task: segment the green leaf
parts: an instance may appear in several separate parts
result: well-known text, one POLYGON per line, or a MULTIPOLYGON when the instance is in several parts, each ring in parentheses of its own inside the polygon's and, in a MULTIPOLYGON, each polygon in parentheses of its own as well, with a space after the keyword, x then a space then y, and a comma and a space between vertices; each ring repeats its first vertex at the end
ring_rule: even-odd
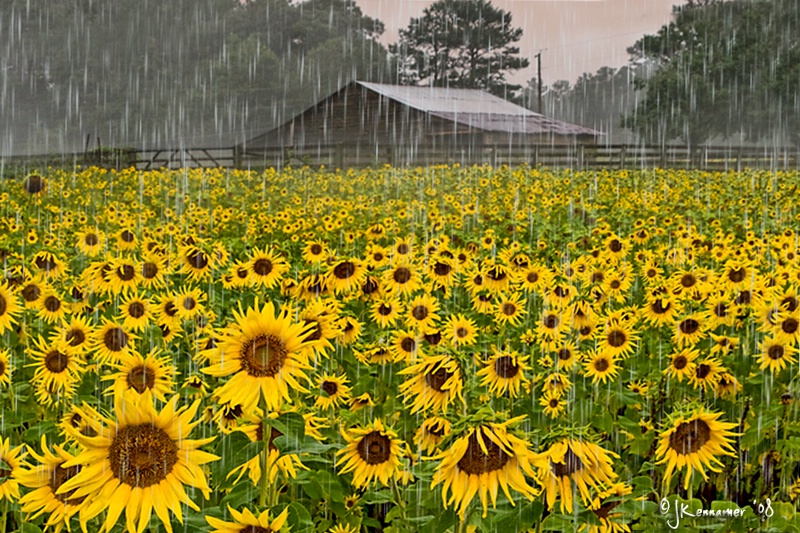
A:
POLYGON ((291 530, 296 533, 313 532, 314 530, 314 524, 310 514, 304 506, 298 502, 293 502, 288 506, 289 512, 288 520, 292 527, 291 530))
POLYGON ((283 455, 302 452, 303 448, 299 443, 303 443, 305 434, 305 421, 301 414, 290 412, 283 414, 275 420, 270 421, 270 424, 282 434, 274 439, 273 443, 283 455))

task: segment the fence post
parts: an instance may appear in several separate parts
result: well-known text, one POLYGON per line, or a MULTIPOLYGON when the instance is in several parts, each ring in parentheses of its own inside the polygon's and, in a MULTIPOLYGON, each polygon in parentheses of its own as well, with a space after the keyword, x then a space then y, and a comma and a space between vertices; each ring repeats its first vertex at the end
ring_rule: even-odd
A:
POLYGON ((626 159, 627 145, 623 145, 621 148, 620 153, 620 169, 625 169, 626 159))

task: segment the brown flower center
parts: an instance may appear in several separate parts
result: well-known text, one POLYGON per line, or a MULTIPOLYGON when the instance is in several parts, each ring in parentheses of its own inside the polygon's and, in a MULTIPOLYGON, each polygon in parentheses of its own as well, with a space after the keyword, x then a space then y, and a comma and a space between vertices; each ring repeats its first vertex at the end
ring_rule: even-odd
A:
POLYGON ((317 255, 321 254, 323 249, 321 245, 317 243, 311 244, 310 251, 312 255, 317 255))
POLYGON ((683 455, 688 455, 698 451, 711 439, 711 430, 707 423, 700 419, 689 422, 682 422, 669 436, 669 447, 673 449, 676 453, 683 455))
POLYGON ((125 281, 130 281, 134 279, 135 275, 135 270, 133 265, 125 264, 117 268, 117 275, 120 280, 125 281))
POLYGON ((697 281, 694 275, 690 273, 687 273, 682 276, 680 281, 681 285, 685 288, 690 288, 695 285, 697 281))
POLYGON ((672 363, 673 368, 677 370, 681 370, 685 368, 688 364, 688 360, 685 356, 681 355, 675 358, 672 363))
POLYGON ((69 345, 74 347, 79 346, 85 341, 85 335, 83 331, 79 328, 75 328, 68 331, 65 336, 65 340, 69 343, 69 345))
POLYGON ((683 334, 690 335, 696 333, 700 327, 700 323, 696 320, 692 318, 689 318, 684 320, 679 323, 679 329, 683 334))
POLYGON ((128 387, 135 390, 140 394, 144 393, 148 389, 153 389, 155 385, 156 373, 152 368, 144 365, 139 365, 130 370, 127 375, 127 381, 128 387))
POLYGON ((315 341, 320 340, 323 336, 323 331, 320 323, 318 320, 308 319, 304 319, 304 326, 314 326, 308 329, 310 334, 304 339, 307 341, 315 341))
POLYGON ((509 316, 513 316, 515 315, 517 311, 517 307, 513 303, 507 302, 502 304, 502 306, 501 310, 504 315, 509 316))
POLYGON ((84 243, 88 246, 94 246, 98 244, 99 243, 99 239, 97 235, 93 233, 89 233, 84 236, 84 243))
POLYGON ((288 354, 285 346, 280 339, 272 335, 265 334, 261 334, 256 337, 246 342, 242 348, 240 355, 240 360, 242 368, 250 375, 256 377, 271 377, 276 375, 283 367, 288 354))
POLYGON ((53 257, 48 254, 48 255, 37 256, 34 261, 37 267, 42 270, 49 271, 55 270, 57 266, 57 263, 53 257))
POLYGON ((562 348, 557 352, 558 358, 562 361, 569 361, 572 357, 572 351, 567 348, 562 348))
POLYGON ((438 392, 443 392, 444 384, 454 375, 443 367, 439 367, 435 372, 425 373, 425 380, 427 385, 438 392))
POLYGON ((39 193, 44 190, 45 186, 45 181, 43 177, 38 175, 30 175, 26 180, 24 184, 24 188, 27 193, 31 194, 35 194, 39 193))
POLYGON ((46 356, 44 362, 46 368, 53 373, 61 373, 69 366, 69 356, 57 350, 51 350, 46 356))
POLYGON ((142 274, 143 278, 149 280, 154 279, 157 275, 159 271, 157 264, 150 262, 145 262, 142 266, 142 274))
POLYGON ((273 264, 269 259, 265 258, 259 258, 254 262, 253 266, 253 270, 257 275, 262 276, 266 276, 272 272, 273 268, 273 264))
POLYGON ((713 310, 715 315, 720 318, 724 318, 728 316, 728 306, 724 303, 719 303, 715 305, 713 310))
POLYGON ((104 344, 107 349, 113 352, 117 352, 123 350, 128 344, 128 335, 122 328, 115 327, 108 330, 104 335, 104 344))
POLYGON ((549 329, 554 329, 558 326, 560 322, 558 316, 553 314, 549 314, 545 316, 543 322, 544 326, 549 329))
POLYGON ((379 286, 378 282, 372 278, 367 278, 362 286, 362 291, 365 295, 369 295, 379 290, 379 286))
POLYGON ((780 360, 784 355, 784 347, 780 345, 773 345, 769 347, 769 348, 767 353, 769 357, 774 360, 780 360))
POLYGON ((198 249, 193 249, 186 255, 186 259, 190 266, 198 270, 202 270, 206 268, 209 264, 208 259, 202 251, 198 249))
POLYGON ((61 307, 61 303, 59 299, 55 296, 50 295, 44 301, 44 306, 47 311, 54 313, 58 311, 61 307))
POLYGON ((514 377, 518 374, 520 369, 513 357, 505 355, 498 357, 495 361, 495 371, 498 376, 505 379, 510 379, 514 377))
POLYGON ((408 268, 404 267, 399 267, 393 271, 393 278, 395 282, 402 284, 407 283, 411 278, 411 272, 408 268))
POLYGON ((800 325, 797 319, 791 317, 784 320, 781 324, 781 328, 783 332, 789 334, 793 334, 797 332, 800 325))
POLYGON ((429 313, 427 307, 424 305, 418 305, 413 308, 411 313, 415 320, 421 321, 426 319, 429 313))
POLYGON ((617 239, 614 239, 609 242, 608 246, 609 248, 612 252, 616 253, 622 250, 623 246, 621 242, 617 239))
POLYGON ((504 269, 498 266, 495 266, 489 269, 488 269, 485 276, 494 281, 503 281, 507 276, 507 275, 504 269))
POLYGON ((401 243, 397 246, 396 250, 398 254, 404 255, 410 252, 410 247, 405 243, 401 243))
POLYGON ((608 333, 607 340, 608 344, 614 348, 618 348, 625 345, 627 340, 627 336, 625 332, 619 329, 615 329, 608 333))
POLYGON ((115 436, 108 453, 111 469, 115 477, 121 482, 133 487, 145 488, 159 483, 169 475, 178 461, 178 448, 175 443, 165 431, 151 424, 147 423, 138 425, 131 425, 120 428, 115 436))
POLYGON ((451 266, 446 263, 441 262, 437 261, 434 266, 434 271, 435 275, 440 276, 448 276, 452 270, 451 266))
POLYGON ((597 372, 605 372, 610 366, 608 359, 604 357, 600 357, 594 361, 593 366, 597 372))
POLYGON ((469 436, 467 449, 464 454, 457 464, 458 468, 469 475, 479 475, 502 469, 508 462, 512 457, 484 433, 483 442, 487 452, 483 451, 477 436, 477 431, 482 431, 482 428, 478 428, 469 436))
POLYGON ((705 363, 700 363, 697 367, 695 371, 696 378, 702 380, 708 377, 711 372, 712 368, 711 366, 705 363))
POLYGON ((128 305, 127 310, 130 317, 138 319, 142 317, 145 313, 145 307, 143 303, 138 301, 134 301, 128 305))
POLYGON ((746 276, 747 272, 745 268, 738 268, 736 269, 732 269, 728 272, 728 276, 730 280, 734 283, 738 283, 744 280, 746 276))
POLYGON ((349 279, 352 275, 353 276, 356 270, 356 266, 352 262, 348 261, 342 261, 333 269, 333 273, 336 278, 343 280, 349 279))
POLYGON ((336 382, 327 380, 322 383, 320 388, 326 393, 330 396, 335 396, 338 390, 338 385, 336 382))
POLYGON ((382 304, 377 308, 378 314, 379 314, 383 316, 388 316, 392 314, 393 309, 390 305, 382 304))
POLYGON ((411 337, 405 337, 401 340, 400 345, 403 351, 409 353, 413 352, 416 348, 416 344, 417 344, 415 339, 411 337))
POLYGON ((467 329, 463 327, 457 327, 455 331, 455 335, 457 338, 462 339, 468 336, 468 332, 469 333, 467 329))
POLYGON ((556 477, 566 477, 579 472, 584 468, 584 466, 580 458, 573 452, 571 448, 568 448, 564 456, 563 461, 558 463, 550 462, 550 466, 552 471, 556 477))
POLYGON ((375 465, 387 462, 391 456, 391 439, 387 436, 383 435, 378 431, 372 431, 362 437, 357 446, 357 452, 361 459, 369 465, 375 465))
POLYGON ((57 494, 58 488, 64 483, 79 473, 82 467, 76 466, 65 468, 60 464, 53 469, 50 473, 49 486, 56 499, 63 504, 79 505, 85 500, 86 496, 75 498, 71 498, 77 488, 62 494, 57 494))
POLYGON ((780 305, 786 307, 787 311, 792 312, 796 310, 800 305, 800 301, 796 298, 792 296, 787 296, 781 300, 780 305))

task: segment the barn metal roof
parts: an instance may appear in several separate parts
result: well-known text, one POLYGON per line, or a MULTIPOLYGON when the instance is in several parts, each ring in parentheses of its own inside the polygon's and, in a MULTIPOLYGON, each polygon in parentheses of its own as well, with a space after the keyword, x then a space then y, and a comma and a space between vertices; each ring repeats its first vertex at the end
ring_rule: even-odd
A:
POLYGON ((434 87, 400 86, 357 81, 357 84, 388 98, 415 109, 432 115, 477 129, 508 133, 533 134, 589 135, 601 135, 601 132, 581 126, 551 119, 481 90, 434 87))

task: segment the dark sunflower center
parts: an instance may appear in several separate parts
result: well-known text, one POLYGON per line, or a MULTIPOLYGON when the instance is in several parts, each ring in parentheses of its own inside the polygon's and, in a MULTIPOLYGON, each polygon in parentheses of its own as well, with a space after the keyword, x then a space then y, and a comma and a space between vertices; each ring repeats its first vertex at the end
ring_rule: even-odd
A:
POLYGON ((38 175, 30 175, 26 180, 24 184, 24 188, 27 193, 31 194, 35 194, 39 193, 44 189, 45 185, 45 181, 43 177, 38 175))
POLYGON ((417 344, 415 339, 410 337, 405 337, 401 340, 400 345, 403 351, 409 353, 413 352, 416 348, 416 344, 417 344))
POLYGON ((487 303, 491 301, 493 297, 491 294, 482 294, 478 296, 478 299, 482 302, 487 303))
POLYGON ((716 316, 720 318, 724 318, 728 316, 728 308, 726 304, 724 303, 719 303, 714 306, 714 312, 716 316))
POLYGON ((234 406, 227 405, 222 412, 222 416, 225 420, 230 421, 234 421, 242 416, 244 411, 243 410, 242 405, 238 404, 232 405, 234 406))
POLYGON ((67 468, 58 465, 50 473, 49 486, 58 501, 64 504, 78 505, 83 502, 86 496, 75 498, 71 497, 77 488, 62 494, 57 494, 57 489, 64 483, 79 473, 82 466, 75 466, 67 468))
POLYGON ((84 243, 88 246, 94 246, 98 244, 99 243, 99 239, 97 235, 93 233, 89 233, 84 236, 84 243))
POLYGON ((788 296, 781 300, 780 305, 786 307, 787 311, 792 312, 796 310, 800 305, 800 301, 796 298, 792 296, 788 296))
POLYGON ((789 334, 793 334, 797 332, 800 325, 797 319, 793 318, 786 318, 781 324, 781 328, 783 332, 789 334))
POLYGON ((198 249, 194 249, 186 255, 186 259, 190 265, 196 269, 201 270, 206 268, 209 264, 208 259, 202 251, 198 249))
POLYGON ((608 246, 611 251, 615 253, 621 251, 623 247, 622 243, 617 239, 614 239, 610 241, 608 246))
POLYGON ((44 305, 46 310, 53 313, 57 312, 61 307, 61 302, 57 297, 53 296, 48 296, 44 301, 44 305))
POLYGON ((165 303, 163 308, 164 314, 170 317, 174 317, 177 313, 177 309, 173 302, 169 301, 165 303))
POLYGON ((626 333, 620 330, 612 330, 607 337, 607 341, 609 345, 615 348, 619 348, 625 344, 627 340, 627 336, 626 333))
POLYGON ((464 454, 457 464, 458 469, 470 475, 479 475, 502 469, 508 462, 512 457, 492 440, 485 436, 482 439, 486 449, 485 453, 477 437, 477 432, 482 430, 479 428, 472 432, 468 440, 468 445, 464 454))
POLYGON ((151 262, 145 262, 142 266, 142 274, 143 278, 148 280, 152 279, 156 277, 159 271, 158 267, 155 263, 151 262))
POLYGON ((469 332, 466 328, 462 327, 458 327, 455 331, 455 336, 458 338, 463 338, 467 337, 469 332))
POLYGON ((771 359, 776 360, 781 359, 784 355, 784 347, 780 345, 771 345, 768 350, 768 355, 771 359))
POLYGON ((1 317, 6 314, 7 307, 7 303, 5 298, 1 293, 0 295, 0 317, 1 317))
POLYGON ((241 267, 236 269, 236 276, 240 279, 246 279, 248 275, 248 270, 242 267, 241 267))
POLYGON ((129 316, 137 319, 142 317, 145 313, 145 307, 143 303, 138 301, 134 301, 127 308, 129 316))
POLYGON ((85 341, 85 334, 81 329, 75 328, 70 330, 66 334, 65 339, 69 344, 69 345, 74 347, 79 346, 85 341))
POLYGON ((681 370, 685 368, 688 364, 688 360, 685 356, 681 355, 674 359, 672 364, 674 369, 679 370, 681 370))
POLYGON ((391 456, 391 439, 377 431, 372 431, 361 438, 357 446, 357 451, 361 459, 369 465, 381 464, 389 460, 391 456))
POLYGON ((186 311, 190 311, 194 309, 196 306, 196 302, 193 297, 188 296, 184 298, 182 303, 183 307, 186 311))
POLYGON ((117 275, 121 281, 130 281, 134 279, 135 275, 135 270, 133 265, 126 264, 117 268, 117 275))
POLYGON ((739 283, 745 279, 747 273, 745 268, 739 268, 735 269, 731 269, 728 273, 729 280, 735 283, 739 283))
POLYGON ((6 367, 5 362, 1 360, 0 361, 0 378, 4 376, 5 375, 6 367))
POLYGON ((594 272, 591 277, 591 282, 594 283, 600 283, 604 281, 604 277, 605 277, 603 272, 594 272))
POLYGON ((557 463, 550 462, 552 472, 558 477, 567 477, 573 474, 580 472, 584 466, 580 458, 569 448, 568 449, 563 458, 563 462, 557 463))
POLYGON ((614 280, 610 283, 610 287, 615 290, 620 288, 621 286, 621 282, 618 280, 614 280))
POLYGON ((496 266, 487 270, 486 276, 494 281, 501 281, 505 279, 507 275, 505 271, 501 268, 496 266))
POLYGON ((553 293, 556 297, 560 298, 564 298, 568 296, 570 292, 569 289, 563 286, 558 285, 553 289, 553 293))
POLYGON ((428 308, 424 305, 416 305, 412 310, 412 315, 416 320, 421 321, 427 318, 428 314, 428 308))
POLYGON ((46 355, 44 362, 47 369, 53 373, 61 373, 69 366, 69 356, 57 350, 53 350, 46 355))
POLYGON ((687 273, 682 276, 680 281, 681 285, 685 288, 690 288, 695 285, 697 280, 693 274, 687 273))
POLYGON ((259 258, 254 262, 253 266, 253 270, 257 275, 262 276, 266 276, 272 272, 273 268, 273 264, 269 259, 265 258, 259 258))
POLYGON ((440 331, 436 331, 436 332, 424 334, 424 338, 430 345, 434 346, 438 345, 441 341, 442 336, 440 331))
POLYGON ((504 315, 509 316, 513 316, 515 315, 517 311, 517 307, 513 303, 507 302, 502 304, 501 310, 504 315))
POLYGON ((529 272, 526 277, 527 282, 532 284, 537 282, 539 279, 539 274, 536 272, 529 272))
POLYGON ((338 384, 333 381, 327 381, 327 380, 322 383, 320 387, 324 392, 330 396, 336 395, 338 388, 338 384))
POLYGON ((551 398, 548 404, 550 408, 556 408, 559 406, 560 400, 557 398, 551 398))
POLYGON ((152 368, 142 365, 135 367, 128 372, 127 381, 128 387, 135 390, 140 394, 144 393, 146 389, 153 389, 155 385, 156 373, 152 368))
POLYGON ((392 314, 393 308, 390 306, 385 304, 381 304, 378 308, 378 313, 383 316, 388 316, 392 314))
POLYGON ((444 427, 438 424, 436 425, 432 425, 426 428, 425 431, 427 434, 432 435, 436 437, 442 437, 444 434, 444 427))
POLYGON ((600 357, 594 361, 594 367, 597 372, 605 372, 610 366, 608 359, 604 357, 600 357))
POLYGON ((406 243, 402 243, 398 245, 396 249, 398 254, 404 255, 408 253, 409 251, 409 247, 406 243))
POLYGON ((438 392, 443 392, 443 386, 454 374, 441 367, 434 372, 428 373, 425 374, 425 379, 428 386, 438 392))
POLYGON ((395 269, 393 273, 393 278, 395 282, 403 284, 408 282, 411 278, 411 272, 408 268, 404 267, 400 267, 395 269))
POLYGON ((310 334, 306 338, 307 341, 315 341, 320 339, 323 337, 323 333, 322 328, 320 324, 317 320, 304 319, 304 326, 314 326, 311 328, 309 328, 310 334))
POLYGON ((559 319, 556 315, 550 314, 544 318, 543 323, 546 328, 553 329, 559 326, 559 319))
POLYGON ((333 269, 333 273, 336 278, 344 280, 349 279, 355 273, 356 269, 355 265, 349 261, 343 261, 336 265, 337 266, 333 269))
POLYGON ((379 290, 379 285, 377 281, 371 278, 367 278, 362 286, 362 292, 367 295, 371 294, 379 290))
POLYGON ((516 376, 520 370, 513 357, 503 355, 505 356, 498 357, 495 361, 495 371, 498 376, 505 379, 510 379, 516 376))
POLYGON ((107 349, 113 352, 121 351, 128 345, 128 335, 122 328, 110 328, 104 335, 104 344, 107 349))
POLYGON ((124 242, 129 243, 134 242, 135 238, 134 234, 130 231, 126 229, 122 231, 120 235, 120 239, 124 242))
POLYGON ((657 274, 657 272, 655 269, 651 268, 646 271, 646 277, 650 278, 654 278, 657 274))
POLYGON ((695 374, 698 379, 703 380, 708 377, 712 369, 710 365, 704 363, 700 363, 696 369, 695 374))
POLYGON ((316 243, 311 245, 310 250, 311 254, 316 255, 318 255, 322 253, 322 246, 316 243))
POLYGON ((661 299, 657 299, 650 304, 651 310, 656 314, 664 314, 669 311, 671 307, 671 303, 667 300, 666 305, 661 299))
POLYGON ((562 348, 557 352, 558 358, 562 361, 568 361, 572 358, 572 354, 570 350, 566 348, 562 348))
POLYGON ((690 422, 683 422, 669 435, 669 447, 673 449, 676 453, 683 455, 689 455, 698 451, 711 439, 711 429, 705 421, 698 419, 690 422))
POLYGON ((751 292, 749 290, 745 290, 740 292, 740 293, 734 301, 738 305, 745 305, 750 303, 752 298, 751 292))
POLYGON ((77 287, 73 287, 70 292, 73 299, 77 301, 79 301, 83 299, 84 295, 83 291, 79 288, 77 287))
POLYGON ((377 252, 373 253, 373 260, 376 262, 381 262, 384 258, 384 254, 380 252, 377 252))
POLYGON ((169 475, 178 461, 178 448, 175 443, 165 431, 151 424, 125 426, 119 429, 108 451, 110 466, 115 477, 121 482, 133 487, 145 488, 159 483, 169 475))
POLYGON ((694 319, 690 318, 684 320, 679 323, 679 328, 682 333, 689 335, 696 333, 700 327, 700 323, 694 319))
POLYGON ((44 270, 48 272, 53 270, 57 267, 57 263, 51 256, 47 255, 48 256, 40 256, 36 257, 34 262, 39 269, 44 270))
POLYGON ((446 263, 441 262, 437 261, 434 266, 434 271, 435 275, 440 276, 448 276, 452 269, 451 266, 446 263))
POLYGON ((285 346, 281 340, 273 335, 265 334, 261 334, 253 339, 247 341, 242 348, 240 358, 242 368, 250 375, 256 377, 271 377, 276 375, 283 367, 288 354, 285 346))

